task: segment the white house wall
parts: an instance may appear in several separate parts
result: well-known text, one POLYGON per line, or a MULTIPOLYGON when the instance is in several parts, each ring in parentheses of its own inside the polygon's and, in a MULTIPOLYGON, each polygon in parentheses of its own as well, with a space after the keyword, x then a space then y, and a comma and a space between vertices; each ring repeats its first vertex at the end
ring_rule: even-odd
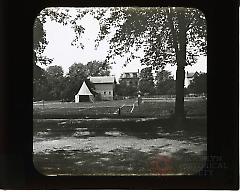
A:
POLYGON ((95 88, 95 91, 101 94, 102 99, 111 100, 113 100, 113 94, 114 84, 94 84, 95 88))
POLYGON ((75 103, 79 103, 79 95, 75 95, 75 103))

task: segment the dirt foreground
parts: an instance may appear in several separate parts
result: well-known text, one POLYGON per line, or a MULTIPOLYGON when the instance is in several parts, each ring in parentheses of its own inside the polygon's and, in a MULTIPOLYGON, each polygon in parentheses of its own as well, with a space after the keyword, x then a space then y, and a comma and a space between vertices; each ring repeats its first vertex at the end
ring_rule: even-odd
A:
POLYGON ((206 124, 201 121, 191 122, 186 129, 171 129, 164 124, 153 118, 137 118, 133 119, 67 119, 42 119, 34 120, 33 153, 33 159, 36 169, 43 175, 117 175, 186 175, 199 174, 206 162, 206 153, 207 149, 206 138, 206 124))

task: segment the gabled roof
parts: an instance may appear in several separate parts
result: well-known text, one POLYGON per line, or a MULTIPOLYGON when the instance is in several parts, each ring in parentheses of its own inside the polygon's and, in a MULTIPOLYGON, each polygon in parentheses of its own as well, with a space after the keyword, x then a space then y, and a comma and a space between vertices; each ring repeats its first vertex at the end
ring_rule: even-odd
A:
POLYGON ((115 81, 115 77, 113 76, 97 76, 93 77, 90 77, 90 80, 91 82, 96 84, 97 83, 114 83, 115 81))
POLYGON ((195 75, 199 75, 199 73, 197 72, 193 72, 195 73, 187 73, 187 78, 191 78, 195 76, 195 75))
POLYGON ((85 82, 86 81, 84 81, 78 93, 76 94, 79 95, 93 95, 90 91, 85 82))

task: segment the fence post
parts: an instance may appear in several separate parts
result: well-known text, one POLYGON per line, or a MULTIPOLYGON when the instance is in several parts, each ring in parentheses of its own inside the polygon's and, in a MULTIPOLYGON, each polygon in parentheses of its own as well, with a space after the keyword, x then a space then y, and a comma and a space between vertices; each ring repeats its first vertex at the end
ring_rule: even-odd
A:
POLYGON ((138 106, 140 106, 141 102, 141 96, 142 95, 138 94, 138 106))

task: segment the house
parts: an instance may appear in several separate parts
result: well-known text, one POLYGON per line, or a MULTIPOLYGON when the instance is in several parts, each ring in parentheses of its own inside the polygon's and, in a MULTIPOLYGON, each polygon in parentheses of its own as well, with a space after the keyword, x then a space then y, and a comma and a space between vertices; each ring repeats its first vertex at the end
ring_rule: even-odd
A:
POLYGON ((185 87, 187 88, 193 80, 194 78, 195 77, 199 75, 199 73, 197 72, 191 73, 187 71, 185 77, 185 87))
POLYGON ((139 82, 139 72, 123 72, 125 73, 121 74, 119 81, 119 83, 124 82, 125 82, 127 86, 131 85, 137 87, 139 82))
POLYGON ((90 82, 94 84, 95 90, 99 95, 101 100, 113 100, 114 94, 114 90, 116 82, 115 77, 113 76, 96 76, 94 77, 90 77, 90 82))
POLYGON ((90 91, 88 87, 85 82, 86 81, 84 81, 80 89, 76 95, 75 96, 75 103, 83 102, 88 101, 86 102, 91 102, 89 101, 93 102, 94 98, 93 94, 90 91))

